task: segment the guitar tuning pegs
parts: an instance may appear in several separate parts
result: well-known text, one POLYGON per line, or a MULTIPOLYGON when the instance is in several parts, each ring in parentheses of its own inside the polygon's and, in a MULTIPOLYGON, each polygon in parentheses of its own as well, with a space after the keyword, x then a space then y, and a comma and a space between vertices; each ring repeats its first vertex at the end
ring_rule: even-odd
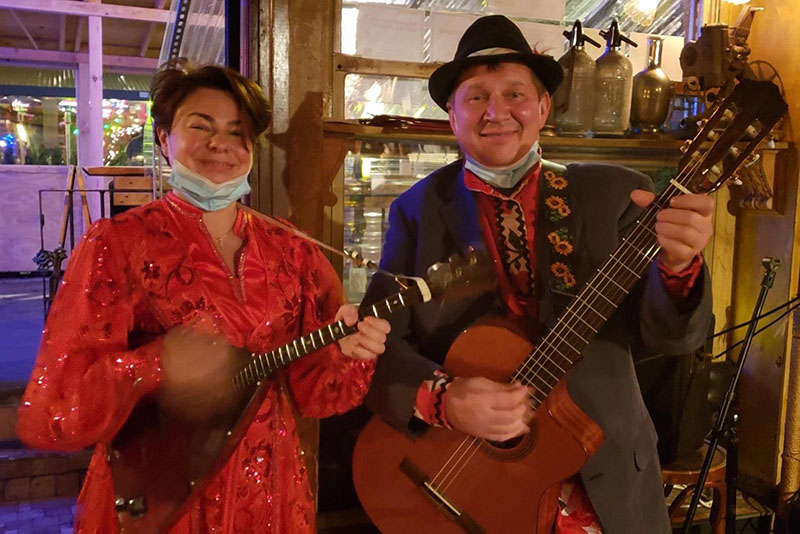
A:
POLYGON ((761 155, 757 153, 753 153, 747 157, 744 163, 744 167, 747 168, 751 167, 753 165, 757 162, 758 162, 761 157, 761 155))
POLYGON ((708 123, 708 119, 706 118, 700 119, 697 123, 698 128, 702 130, 706 125, 708 123))
POLYGON ((686 140, 682 145, 680 148, 680 151, 685 154, 691 145, 692 141, 690 140, 686 140))
POLYGON ((735 174, 731 176, 731 180, 732 184, 737 186, 741 186, 743 185, 743 181, 741 179, 738 174, 735 174))

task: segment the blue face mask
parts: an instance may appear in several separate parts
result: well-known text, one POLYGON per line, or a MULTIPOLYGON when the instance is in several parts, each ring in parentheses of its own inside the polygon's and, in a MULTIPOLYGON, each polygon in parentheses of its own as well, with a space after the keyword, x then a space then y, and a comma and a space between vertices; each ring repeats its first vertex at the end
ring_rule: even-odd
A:
POLYGON ((250 192, 250 185, 247 179, 250 171, 241 176, 220 184, 215 183, 204 176, 188 168, 176 159, 173 163, 172 170, 168 183, 191 204, 205 211, 217 211, 224 208, 250 192))
POLYGON ((537 140, 532 146, 529 152, 523 158, 509 166, 503 167, 487 167, 475 161, 468 156, 466 157, 465 168, 472 172, 483 181, 494 187, 502 189, 509 189, 515 187, 531 168, 541 160, 541 149, 537 140))

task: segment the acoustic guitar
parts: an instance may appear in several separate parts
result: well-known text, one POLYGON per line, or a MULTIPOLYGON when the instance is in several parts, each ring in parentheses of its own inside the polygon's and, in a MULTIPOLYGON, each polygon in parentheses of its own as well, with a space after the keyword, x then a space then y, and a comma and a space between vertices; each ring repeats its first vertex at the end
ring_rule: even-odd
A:
POLYGON ((743 165, 754 161, 754 152, 788 108, 774 83, 744 79, 702 124, 699 134, 686 145, 677 176, 643 213, 625 237, 535 347, 515 332, 493 324, 482 324, 469 329, 452 344, 443 366, 448 374, 461 377, 482 376, 498 381, 519 381, 532 389, 536 408, 529 433, 504 443, 491 442, 451 430, 433 427, 413 441, 374 416, 364 429, 355 446, 353 472, 356 491, 369 517, 385 534, 426 533, 448 534, 513 533, 550 534, 560 482, 576 474, 602 443, 602 430, 570 399, 566 386, 570 369, 580 360, 583 349, 636 284, 660 250, 654 228, 657 212, 680 193, 709 193, 715 191, 743 165), (491 362, 483 360, 486 353, 494 354, 491 362))
MULTIPOLYGON (((109 458, 116 498, 116 508, 121 533, 147 534, 166 531, 187 511, 193 502, 224 465, 243 437, 264 399, 269 382, 274 372, 315 351, 332 344, 357 330, 340 320, 265 353, 250 353, 240 371, 231 378, 230 386, 240 402, 231 412, 201 423, 182 421, 168 415, 159 406, 157 396, 139 402, 109 448, 109 458)), ((428 301, 447 292, 486 291, 486 284, 493 284, 493 269, 488 259, 471 251, 466 258, 454 256, 447 263, 437 263, 428 269, 426 279, 403 277, 396 278, 402 288, 400 292, 359 311, 360 318, 371 316, 382 318, 416 303, 428 301)))

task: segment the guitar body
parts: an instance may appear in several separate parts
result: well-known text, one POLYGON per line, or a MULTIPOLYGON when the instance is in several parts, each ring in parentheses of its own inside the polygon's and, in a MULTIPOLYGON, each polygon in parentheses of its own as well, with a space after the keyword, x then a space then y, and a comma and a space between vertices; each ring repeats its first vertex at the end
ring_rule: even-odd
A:
MULTIPOLYGON (((422 436, 413 441, 374 416, 360 435, 354 453, 354 481, 360 500, 371 519, 383 533, 433 532, 443 534, 470 532, 551 534, 560 482, 575 474, 602 443, 602 430, 572 402, 562 379, 535 413, 530 434, 498 446, 456 431, 432 427, 422 436), (422 486, 426 481, 446 500, 446 505, 422 486), (448 461, 452 458, 459 458, 458 465, 448 461)), ((444 367, 449 374, 462 377, 481 376, 505 383, 529 353, 532 347, 527 340, 498 324, 483 324, 472 327, 459 336, 449 351, 444 367)))

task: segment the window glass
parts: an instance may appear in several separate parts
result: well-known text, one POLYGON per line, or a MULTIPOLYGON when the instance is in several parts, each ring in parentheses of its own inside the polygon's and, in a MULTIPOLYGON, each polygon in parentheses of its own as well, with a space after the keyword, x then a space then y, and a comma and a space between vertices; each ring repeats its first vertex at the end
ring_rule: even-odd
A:
MULTIPOLYGON (((77 164, 77 149, 79 132, 77 124, 77 101, 73 98, 10 96, 0 97, 0 164, 55 165, 77 164)), ((103 102, 104 152, 104 165, 142 165, 142 135, 147 115, 147 102, 106 98, 103 102)))
MULTIPOLYGON (((388 223, 389 206, 396 197, 417 181, 439 168, 457 159, 460 155, 456 144, 430 144, 373 140, 365 140, 356 142, 356 150, 347 153, 344 165, 344 247, 360 252, 365 258, 379 262, 383 240, 388 223)), ((348 299, 352 302, 360 302, 364 295, 371 272, 345 261, 343 275, 343 282, 348 299)))
MULTIPOLYGON (((559 57, 563 51, 565 40, 560 33, 577 19, 581 20, 585 28, 599 30, 608 27, 612 19, 618 19, 621 30, 629 35, 643 34, 680 37, 684 36, 684 0, 629 0, 625 2, 614 0, 344 0, 341 14, 341 53, 380 59, 422 62, 449 61, 452 57, 459 38, 470 24, 481 15, 502 13, 516 21, 531 44, 536 44, 538 49, 559 57)), ((646 38, 636 39, 640 49, 646 48, 646 38)), ((596 37, 596 32, 589 31, 590 36, 596 37)))
POLYGON ((373 75, 348 74, 345 79, 345 118, 350 119, 368 118, 383 114, 390 115, 400 115, 418 118, 447 119, 447 114, 432 101, 427 89, 427 80, 423 79, 373 75))

